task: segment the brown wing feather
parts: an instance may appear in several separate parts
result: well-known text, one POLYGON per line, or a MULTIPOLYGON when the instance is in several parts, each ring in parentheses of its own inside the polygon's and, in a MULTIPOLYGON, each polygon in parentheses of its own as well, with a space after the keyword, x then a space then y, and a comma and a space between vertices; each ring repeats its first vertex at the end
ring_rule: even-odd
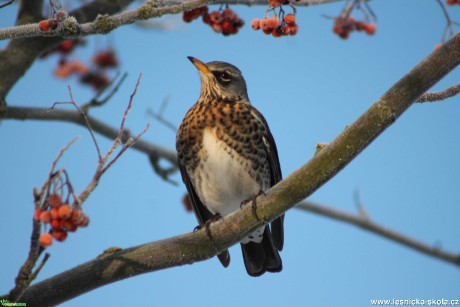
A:
MULTIPOLYGON (((269 128, 268 124, 262 114, 254 108, 254 110, 258 115, 263 122, 266 128, 266 132, 263 137, 265 138, 266 142, 264 142, 267 155, 268 156, 271 173, 271 182, 270 187, 282 180, 282 176, 280 164, 276 144, 272 135, 269 128)), ((271 232, 274 245, 279 252, 283 249, 284 241, 284 214, 271 222, 271 232)))

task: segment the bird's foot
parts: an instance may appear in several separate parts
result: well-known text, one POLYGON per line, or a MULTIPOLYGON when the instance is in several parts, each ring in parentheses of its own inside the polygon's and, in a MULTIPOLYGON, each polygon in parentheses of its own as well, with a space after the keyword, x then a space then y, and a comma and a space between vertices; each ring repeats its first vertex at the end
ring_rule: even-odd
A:
POLYGON ((209 219, 203 224, 199 225, 194 228, 193 232, 199 231, 204 225, 206 232, 206 233, 211 240, 214 241, 214 239, 210 230, 210 225, 214 222, 218 221, 218 220, 222 219, 222 216, 218 213, 213 216, 213 217, 209 219))
POLYGON ((261 220, 257 213, 257 198, 262 195, 266 195, 264 191, 263 190, 259 190, 259 192, 248 199, 243 201, 240 206, 240 208, 249 203, 251 203, 252 211, 253 215, 256 217, 257 221, 261 221, 261 220))

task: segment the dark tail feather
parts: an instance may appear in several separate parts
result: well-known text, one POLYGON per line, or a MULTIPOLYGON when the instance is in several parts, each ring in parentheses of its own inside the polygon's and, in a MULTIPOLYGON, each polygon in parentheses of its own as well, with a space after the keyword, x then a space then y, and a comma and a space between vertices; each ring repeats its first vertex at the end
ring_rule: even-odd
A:
POLYGON ((284 214, 279 217, 273 221, 271 223, 271 233, 273 241, 273 243, 275 247, 278 251, 282 251, 284 243, 284 214))
POLYGON ((269 226, 267 225, 264 232, 262 241, 260 243, 250 242, 246 244, 241 244, 244 262, 248 274, 254 277, 259 276, 267 272, 280 272, 282 269, 282 261, 280 257, 278 252, 273 244, 269 226))
POLYGON ((225 251, 217 255, 218 258, 222 265, 226 268, 229 266, 230 260, 230 255, 228 251, 228 250, 225 251))

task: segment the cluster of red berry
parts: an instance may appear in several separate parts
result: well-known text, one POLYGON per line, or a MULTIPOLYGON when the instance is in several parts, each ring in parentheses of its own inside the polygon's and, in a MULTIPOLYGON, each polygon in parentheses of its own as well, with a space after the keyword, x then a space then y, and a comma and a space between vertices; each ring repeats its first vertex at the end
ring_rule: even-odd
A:
POLYGON ((78 60, 68 60, 67 56, 79 45, 84 45, 85 41, 81 39, 74 39, 72 40, 65 40, 55 47, 44 52, 40 56, 40 58, 45 58, 55 53, 60 54, 60 57, 57 68, 53 72, 56 77, 66 79, 74 75, 79 76, 79 81, 83 84, 89 85, 96 90, 104 89, 111 82, 104 70, 108 68, 114 68, 118 66, 118 61, 114 52, 111 48, 99 52, 94 55, 92 59, 92 68, 78 60))
POLYGON ((274 16, 269 18, 259 19, 255 19, 251 22, 251 26, 255 31, 260 29, 266 34, 270 34, 274 37, 278 37, 290 35, 296 35, 298 31, 298 26, 296 23, 296 18, 294 14, 286 14, 281 20, 279 16, 274 16))
POLYGON ((368 23, 364 21, 357 21, 352 17, 350 16, 345 18, 343 17, 339 17, 335 19, 335 23, 333 28, 333 32, 343 39, 348 39, 350 32, 355 31, 363 31, 369 35, 373 35, 376 31, 376 25, 373 23, 368 23))
POLYGON ((460 0, 446 0, 447 5, 452 5, 459 4, 460 6, 460 0))
POLYGON ((43 20, 38 23, 39 30, 43 32, 48 32, 51 30, 56 30, 59 24, 60 23, 64 21, 68 16, 67 12, 62 10, 58 10, 55 14, 54 18, 50 18, 46 20, 43 20))
POLYGON ((80 227, 86 227, 89 223, 89 218, 80 210, 68 204, 64 204, 59 194, 51 194, 48 198, 44 208, 37 208, 34 213, 34 219, 45 224, 49 224, 51 228, 48 232, 42 234, 39 239, 40 244, 44 247, 47 247, 51 245, 54 239, 60 242, 64 241, 67 238, 68 232, 75 232, 80 227))
POLYGON ((59 45, 53 48, 47 50, 40 54, 39 58, 45 58, 55 53, 63 55, 65 55, 69 54, 74 51, 74 49, 78 46, 83 46, 86 44, 86 40, 82 39, 78 38, 80 39, 71 39, 62 41, 59 45))
POLYGON ((290 1, 288 0, 269 0, 268 3, 269 3, 269 7, 273 7, 271 8, 282 6, 280 5, 285 5, 290 3, 290 1))
POLYGON ((204 23, 209 25, 216 33, 221 33, 225 36, 234 34, 238 33, 239 29, 244 25, 244 21, 231 9, 227 7, 226 9, 222 10, 222 9, 208 13, 208 6, 203 6, 183 13, 183 21, 190 22, 200 17, 201 16, 204 23))

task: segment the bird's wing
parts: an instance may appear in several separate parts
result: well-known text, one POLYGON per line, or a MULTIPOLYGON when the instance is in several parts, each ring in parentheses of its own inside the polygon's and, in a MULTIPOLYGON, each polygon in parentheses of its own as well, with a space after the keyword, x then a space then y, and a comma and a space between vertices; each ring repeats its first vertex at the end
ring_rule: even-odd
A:
MULTIPOLYGON (((267 154, 268 159, 271 172, 271 182, 270 187, 282 180, 282 176, 278 153, 275 141, 270 131, 268 124, 262 114, 255 109, 254 110, 258 116, 263 122, 266 128, 266 131, 263 136, 264 147, 267 154)), ((273 242, 276 248, 280 251, 283 249, 284 241, 284 214, 283 214, 271 222, 271 231, 273 242)))
POLYGON ((198 196, 190 180, 190 178, 184 166, 179 163, 179 167, 182 177, 182 179, 186 186, 196 217, 200 225, 206 224, 204 223, 213 217, 212 213, 208 210, 206 208, 201 201, 198 196))
MULTIPOLYGON (((214 216, 209 210, 208 211, 201 201, 198 196, 191 182, 185 167, 179 162, 179 167, 182 177, 182 179, 186 186, 195 214, 200 226, 205 224, 209 220, 214 216)), ((228 267, 230 260, 230 255, 227 249, 221 253, 217 255, 219 260, 224 267, 228 267)))

